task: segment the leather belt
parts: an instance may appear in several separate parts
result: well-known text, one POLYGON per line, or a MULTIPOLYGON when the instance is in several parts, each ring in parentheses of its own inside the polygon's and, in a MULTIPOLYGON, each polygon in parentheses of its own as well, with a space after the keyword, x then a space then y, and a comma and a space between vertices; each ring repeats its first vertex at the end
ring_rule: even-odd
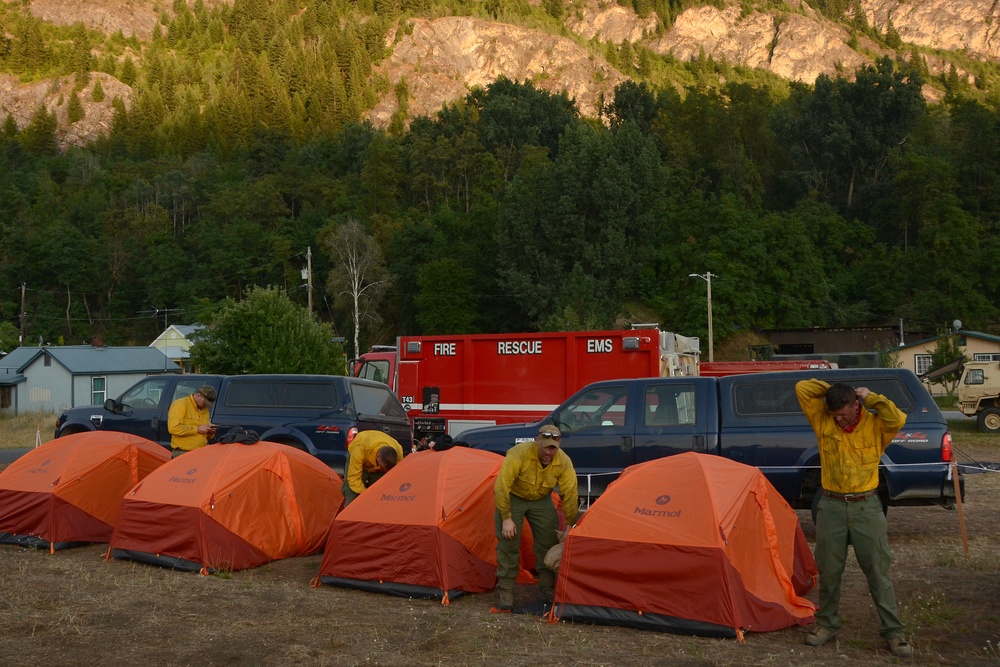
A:
POLYGON ((824 489, 822 492, 823 495, 834 500, 845 502, 858 502, 873 496, 877 493, 876 489, 869 490, 864 492, 842 494, 829 491, 824 489))

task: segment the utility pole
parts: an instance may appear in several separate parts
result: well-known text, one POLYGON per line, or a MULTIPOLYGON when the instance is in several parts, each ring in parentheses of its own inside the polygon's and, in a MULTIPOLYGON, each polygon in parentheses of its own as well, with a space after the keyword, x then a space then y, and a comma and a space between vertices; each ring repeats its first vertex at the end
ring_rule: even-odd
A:
POLYGON ((21 291, 20 325, 19 341, 19 345, 23 344, 26 332, 25 329, 25 307, 26 283, 22 282, 21 291))
POLYGON ((714 356, 713 322, 712 305, 712 298, 711 283, 713 275, 710 271, 705 274, 689 274, 689 277, 696 277, 706 281, 707 285, 707 308, 709 348, 709 362, 714 362, 714 356))
POLYGON ((307 292, 308 312, 312 315, 313 307, 313 285, 312 276, 311 253, 311 245, 307 249, 307 292))

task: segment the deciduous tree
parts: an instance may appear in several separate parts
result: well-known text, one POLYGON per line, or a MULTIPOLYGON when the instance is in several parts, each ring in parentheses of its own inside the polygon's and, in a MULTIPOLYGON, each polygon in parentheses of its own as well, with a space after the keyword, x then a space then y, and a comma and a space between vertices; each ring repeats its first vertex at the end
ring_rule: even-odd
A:
POLYGON ((225 374, 280 373, 343 374, 345 370, 341 347, 332 341, 334 331, 330 325, 315 321, 305 309, 292 303, 282 290, 272 287, 262 288, 250 288, 242 300, 226 299, 208 328, 197 333, 190 351, 192 362, 204 372, 225 374))

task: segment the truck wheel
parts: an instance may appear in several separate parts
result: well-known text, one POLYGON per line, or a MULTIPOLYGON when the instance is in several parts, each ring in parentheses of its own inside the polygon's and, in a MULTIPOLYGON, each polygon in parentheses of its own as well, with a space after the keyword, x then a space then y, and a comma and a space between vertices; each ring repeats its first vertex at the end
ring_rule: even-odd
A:
POLYGON ((982 409, 977 418, 979 430, 984 433, 996 433, 1000 432, 1000 409, 993 407, 982 409))

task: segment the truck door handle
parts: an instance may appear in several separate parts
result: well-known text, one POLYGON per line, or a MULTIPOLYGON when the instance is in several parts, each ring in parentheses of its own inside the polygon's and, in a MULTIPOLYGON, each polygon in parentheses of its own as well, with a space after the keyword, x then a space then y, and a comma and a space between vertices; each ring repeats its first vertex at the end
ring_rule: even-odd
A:
POLYGON ((154 416, 151 420, 151 427, 154 429, 158 428, 159 417, 158 416, 154 416))
POLYGON ((627 453, 632 451, 633 447, 632 436, 622 436, 621 445, 621 451, 627 453))
POLYGON ((692 443, 692 451, 705 451, 705 436, 701 435, 694 435, 692 443))

